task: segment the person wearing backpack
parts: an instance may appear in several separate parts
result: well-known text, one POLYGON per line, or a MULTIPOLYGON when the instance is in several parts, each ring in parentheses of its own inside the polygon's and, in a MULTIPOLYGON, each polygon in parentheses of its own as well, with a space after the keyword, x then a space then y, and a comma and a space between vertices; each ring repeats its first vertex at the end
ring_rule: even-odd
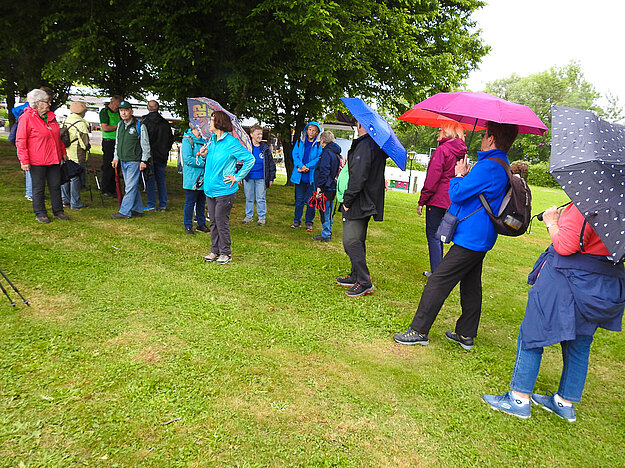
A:
POLYGON ((456 322, 455 331, 447 331, 444 337, 466 349, 473 349, 481 313, 482 289, 481 277, 483 260, 486 254, 494 245, 497 239, 497 233, 493 223, 484 209, 479 198, 480 193, 484 195, 495 213, 500 209, 508 184, 508 177, 505 169, 497 162, 489 158, 500 158, 509 164, 507 153, 518 135, 518 126, 510 124, 502 124, 489 121, 482 139, 477 163, 471 168, 466 157, 458 162, 455 167, 455 176, 449 183, 449 195, 451 202, 448 212, 460 220, 453 235, 453 245, 426 283, 416 313, 410 326, 406 332, 394 335, 394 340, 398 343, 406 345, 428 345, 430 329, 444 302, 456 285, 460 282, 460 290, 462 314, 456 322))
POLYGON ((148 131, 145 125, 140 124, 134 116, 131 104, 125 100, 118 103, 121 120, 117 127, 113 160, 111 164, 113 168, 121 167, 125 184, 125 193, 118 211, 110 216, 115 219, 126 219, 143 216, 143 206, 139 187, 140 179, 140 171, 144 170, 151 155, 148 131))
MULTIPOLYGON (((87 152, 90 148, 88 123, 84 118, 87 108, 85 102, 75 101, 70 106, 70 115, 66 120, 63 127, 67 132, 69 145, 67 147, 67 155, 69 159, 79 164, 86 170, 86 158, 87 152)), ((68 182, 62 185, 62 197, 64 206, 69 206, 73 209, 80 209, 87 206, 82 201, 80 197, 80 191, 83 185, 82 179, 84 172, 83 170, 83 175, 74 177, 68 182)))
POLYGON ((200 132, 193 123, 189 123, 189 129, 183 134, 180 152, 183 164, 182 172, 183 178, 183 188, 185 192, 184 215, 183 220, 186 234, 194 235, 193 226, 193 217, 194 211, 198 231, 206 233, 211 231, 206 225, 205 207, 206 203, 206 197, 203 187, 204 172, 206 160, 200 153, 200 152, 207 142, 202 138, 200 132))
POLYGON ((20 161, 22 170, 31 172, 33 188, 32 205, 37 221, 44 223, 50 223, 46 210, 44 195, 46 182, 47 182, 54 217, 61 220, 69 220, 68 216, 64 214, 61 196, 61 171, 60 164, 62 160, 67 159, 66 150, 60 139, 60 128, 54 114, 50 109, 51 103, 51 98, 48 93, 40 89, 33 89, 28 93, 27 98, 29 105, 21 116, 16 139, 17 154, 20 161))
POLYGON ((332 210, 334 199, 336 194, 337 178, 340 162, 341 147, 335 143, 335 139, 334 134, 330 131, 325 131, 320 134, 320 144, 322 151, 314 176, 315 195, 318 199, 324 194, 326 198, 325 209, 323 213, 322 228, 321 234, 312 237, 314 241, 330 242, 332 236, 333 216, 332 210))

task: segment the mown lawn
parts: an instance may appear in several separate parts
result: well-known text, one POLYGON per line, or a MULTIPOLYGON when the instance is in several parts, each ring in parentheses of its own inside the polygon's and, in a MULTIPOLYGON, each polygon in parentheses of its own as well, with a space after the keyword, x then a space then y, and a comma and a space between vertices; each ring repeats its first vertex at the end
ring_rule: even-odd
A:
MULTIPOLYGON (((169 210, 126 221, 111 220, 117 204, 108 198, 103 208, 95 195, 88 209, 68 212, 72 221, 37 224, 23 193, 23 177, 11 146, 0 140, 0 267, 33 305, 12 307, 0 296, 0 466, 154 466, 549 466, 623 466, 625 429, 623 404, 625 339, 622 334, 598 331, 592 351, 590 372, 583 401, 577 408, 578 422, 571 425, 536 407, 528 421, 489 411, 480 394, 506 391, 515 355, 515 341, 527 297, 526 277, 537 255, 548 245, 548 235, 538 223, 529 237, 501 238, 485 260, 483 318, 475 349, 466 353, 442 336, 455 323, 460 307, 457 291, 447 300, 430 334, 430 347, 404 347, 393 343, 392 334, 406 329, 419 301, 428 264, 423 218, 416 217, 417 196, 388 192, 384 223, 371 223, 367 253, 376 291, 365 298, 349 299, 333 281, 348 272, 349 262, 341 247, 341 220, 336 221, 332 243, 316 244, 304 230, 291 230, 293 189, 280 185, 269 189, 267 226, 242 226, 244 196, 241 191, 232 215, 233 263, 223 266, 202 262, 209 249, 208 235, 185 236, 182 224, 183 195, 180 177, 172 167, 168 174, 169 210)), ((536 391, 557 390, 561 361, 559 348, 547 349, 536 391)), ((562 190, 533 189, 536 211, 567 200, 562 190)))

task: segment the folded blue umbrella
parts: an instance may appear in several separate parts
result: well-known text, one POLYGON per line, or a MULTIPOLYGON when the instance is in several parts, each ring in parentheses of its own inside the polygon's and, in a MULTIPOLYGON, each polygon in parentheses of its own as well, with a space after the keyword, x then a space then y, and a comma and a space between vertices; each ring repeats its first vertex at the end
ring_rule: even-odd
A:
POLYGON ((340 98, 354 117, 365 129, 372 138, 380 147, 397 165, 402 171, 406 170, 407 152, 391 128, 387 121, 383 118, 360 98, 340 98))

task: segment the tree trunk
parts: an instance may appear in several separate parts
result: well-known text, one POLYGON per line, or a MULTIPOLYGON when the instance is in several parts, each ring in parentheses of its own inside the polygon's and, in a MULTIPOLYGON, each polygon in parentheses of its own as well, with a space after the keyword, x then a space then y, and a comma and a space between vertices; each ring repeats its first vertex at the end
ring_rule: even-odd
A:
POLYGON ((9 124, 9 128, 13 126, 16 122, 16 120, 12 112, 12 110, 15 106, 15 95, 13 91, 9 92, 7 92, 6 99, 8 114, 9 124))

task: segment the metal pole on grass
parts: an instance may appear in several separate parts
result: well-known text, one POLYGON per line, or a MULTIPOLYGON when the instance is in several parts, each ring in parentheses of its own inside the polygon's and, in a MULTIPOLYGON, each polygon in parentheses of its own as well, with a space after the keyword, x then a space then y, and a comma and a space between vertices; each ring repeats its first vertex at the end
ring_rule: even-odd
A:
MULTIPOLYGON (((5 274, 0 269, 0 273, 12 288, 19 296, 27 306, 31 307, 30 306, 29 302, 23 297, 19 291, 5 274)), ((4 287, 3 290, 4 292, 4 287)), ((6 295, 6 290, 5 293, 6 295)))

